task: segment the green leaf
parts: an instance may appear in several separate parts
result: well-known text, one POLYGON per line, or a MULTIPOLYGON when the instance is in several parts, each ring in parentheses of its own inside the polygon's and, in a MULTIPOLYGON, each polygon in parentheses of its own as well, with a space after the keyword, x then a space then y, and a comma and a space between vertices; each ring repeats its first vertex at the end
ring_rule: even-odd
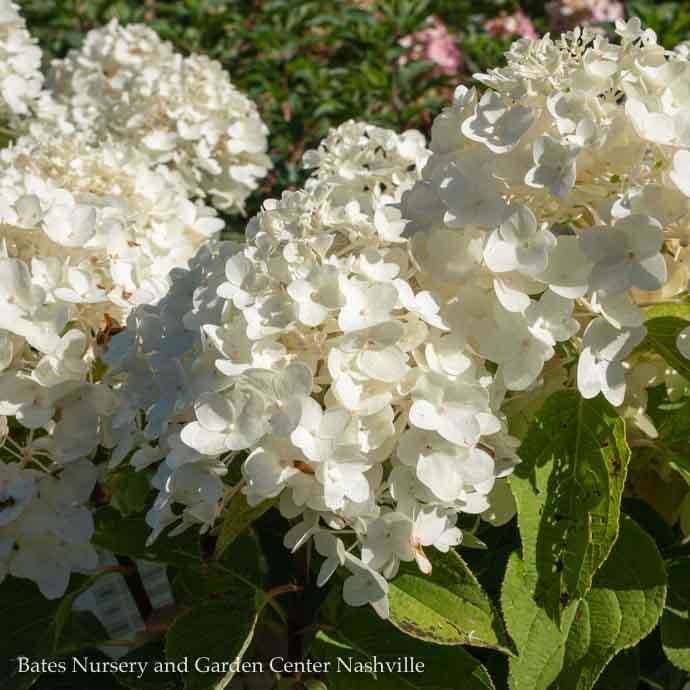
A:
POLYGON ((580 601, 574 622, 570 629, 566 645, 566 652, 564 660, 564 668, 555 686, 558 690, 591 688, 598 675, 615 652, 612 645, 616 638, 623 622, 623 614, 618 606, 616 598, 611 592, 599 590, 593 588, 584 600, 580 601))
POLYGON ((675 317, 687 319, 690 319, 690 304, 686 303, 660 303, 644 308, 645 319, 648 320, 661 317, 675 317))
POLYGON ((531 423, 549 397, 556 392, 563 389, 568 374, 559 357, 555 357, 545 364, 543 371, 544 383, 536 388, 527 395, 517 395, 507 398, 502 406, 502 410, 507 416, 510 434, 521 440, 525 437, 531 423))
POLYGON ((666 574, 661 556, 653 540, 630 518, 623 515, 620 533, 608 559, 594 578, 593 587, 579 606, 567 639, 563 670, 554 686, 554 690, 590 690, 606 666, 617 653, 635 645, 652 631, 661 616, 666 595, 666 574))
POLYGON ((108 634, 99 621, 91 612, 72 610, 61 631, 60 637, 57 641, 56 654, 61 655, 69 654, 83 649, 105 643, 109 638, 108 634))
POLYGON ((519 451, 522 459, 510 481, 517 504, 519 526, 522 540, 524 569, 535 582, 534 594, 537 602, 555 622, 561 623, 564 610, 568 603, 583 597, 589 589, 594 575, 609 553, 618 533, 620 505, 630 453, 626 444, 624 422, 601 396, 592 400, 585 400, 575 391, 561 391, 551 396, 534 419, 519 451))
POLYGON ((0 127, 0 150, 10 145, 16 138, 15 134, 11 131, 0 127))
POLYGON ((585 598, 566 604, 562 629, 535 603, 531 590, 534 581, 516 553, 511 556, 502 593, 502 604, 507 627, 518 649, 518 655, 510 660, 510 690, 590 690, 609 662, 621 651, 633 647, 654 629, 662 612, 666 593, 666 575, 661 557, 653 540, 630 517, 622 516, 620 534, 608 558, 594 578, 591 589, 585 598))
POLYGON ((533 594, 534 576, 529 573, 518 553, 514 552, 509 559, 501 594, 501 603, 506 627, 517 648, 518 654, 509 660, 509 690, 546 690, 555 679, 562 668, 565 651, 566 635, 574 616, 577 604, 570 604, 565 607, 564 614, 563 630, 536 604, 533 594))
POLYGON ((687 440, 690 436, 690 390, 678 399, 670 400, 664 384, 649 389, 647 411, 654 423, 659 434, 659 438, 654 453, 659 454, 690 484, 690 445, 687 440))
POLYGON ((422 574, 418 568, 408 564, 401 567, 399 574, 389 585, 390 621, 406 634, 427 641, 445 645, 467 644, 507 651, 511 649, 499 615, 478 581, 457 552, 451 550, 447 553, 435 552, 429 555, 433 570, 430 576, 422 574))
POLYGON ((104 507, 95 512, 95 532, 92 540, 94 544, 119 555, 124 555, 133 558, 157 561, 182 567, 198 565, 201 559, 198 537, 192 529, 182 534, 170 539, 163 533, 151 546, 146 543, 152 530, 146 523, 143 515, 122 516, 118 511, 110 507, 104 507))
POLYGON ((253 536, 243 535, 236 540, 220 559, 207 561, 200 567, 181 568, 173 581, 177 599, 199 600, 223 596, 227 593, 233 593, 238 581, 254 589, 259 593, 263 591, 264 577, 262 558, 258 541, 253 536))
POLYGON ((118 508, 125 517, 144 511, 146 507, 148 498, 151 493, 150 478, 149 473, 145 471, 135 471, 133 467, 125 466, 114 471, 107 476, 106 483, 112 493, 118 508))
POLYGON ((326 676, 328 690, 415 690, 493 690, 494 686, 484 667, 471 655, 461 647, 448 647, 426 643, 403 634, 376 616, 370 608, 344 607, 335 629, 327 632, 319 632, 311 646, 310 653, 319 659, 330 663, 326 676), (423 672, 406 673, 395 669, 373 669, 374 656, 379 663, 394 662, 399 658, 409 657, 424 664, 423 672), (369 671, 364 664, 370 664, 369 671))
POLYGON ((124 672, 117 672, 113 674, 120 685, 131 690, 176 690, 184 685, 180 672, 168 670, 163 671, 161 666, 155 666, 166 662, 164 645, 161 640, 155 640, 133 650, 124 656, 121 660, 129 662, 146 662, 146 667, 142 675, 139 670, 124 672))
POLYGON ((220 557, 225 551, 249 526, 269 509, 276 504, 277 499, 264 501, 253 507, 248 505, 245 495, 239 492, 234 495, 225 509, 224 515, 215 550, 216 557, 220 557))
POLYGON ((0 587, 0 619, 2 623, 3 631, 0 637, 0 685, 4 688, 21 689, 30 687, 39 676, 40 672, 27 672, 19 675, 16 660, 17 656, 25 656, 33 659, 50 658, 54 650, 54 633, 51 626, 60 601, 46 601, 35 585, 27 580, 7 578, 0 587))
POLYGON ((676 345, 676 340, 679 333, 690 325, 687 320, 673 316, 662 316, 646 321, 647 334, 645 342, 648 346, 664 358, 669 365, 685 378, 690 380, 690 360, 686 359, 679 351, 676 345))
POLYGON ((622 506, 622 511, 629 516, 652 537, 660 550, 662 550, 673 545, 677 540, 673 529, 647 502, 639 498, 634 497, 624 498, 622 506))
POLYGON ((233 596, 222 601, 209 601, 195 605, 191 610, 180 615, 173 623, 166 636, 166 656, 168 660, 181 661, 185 658, 189 659, 189 669, 185 676, 185 690, 221 690, 229 684, 235 673, 229 666, 225 671, 203 673, 194 669, 194 660, 206 656, 210 662, 228 663, 241 660, 251 642, 258 615, 253 588, 237 583, 233 596))
MULTIPOLYGON (((72 575, 68 592, 60 599, 47 600, 32 581, 7 576, 0 586, 0 620, 2 624, 2 634, 0 638, 0 686, 5 690, 22 690, 31 686, 39 676, 38 672, 27 672, 19 674, 16 659, 20 655, 35 660, 55 658, 62 644, 73 649, 76 645, 76 638, 70 642, 67 636, 73 630, 71 623, 72 609, 75 598, 91 586, 97 577, 72 575)), ((91 646, 100 640, 93 640, 91 646)))
POLYGON ((690 557, 685 557, 672 562, 669 566, 669 597, 661 622, 661 637, 664 651, 669 660, 678 668, 690 672, 690 557))

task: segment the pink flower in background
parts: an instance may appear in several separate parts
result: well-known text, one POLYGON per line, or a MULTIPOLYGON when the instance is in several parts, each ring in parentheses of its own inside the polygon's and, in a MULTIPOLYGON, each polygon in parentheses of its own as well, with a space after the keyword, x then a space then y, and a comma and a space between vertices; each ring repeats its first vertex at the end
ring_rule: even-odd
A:
POLYGON ((400 39, 400 45, 408 49, 408 54, 401 59, 401 63, 405 64, 410 60, 428 60, 434 62, 442 73, 450 75, 455 74, 460 71, 463 63, 461 54, 457 46, 457 37, 451 33, 441 19, 432 15, 427 18, 425 28, 400 39))
POLYGON ((555 31, 563 31, 571 29, 579 25, 584 25, 594 22, 613 21, 624 18, 624 10, 623 3, 618 0, 554 0, 548 3, 547 8, 551 29, 555 31))
POLYGON ((523 38, 533 39, 537 39, 539 35, 534 25, 528 16, 520 8, 512 14, 502 13, 498 16, 486 21, 484 25, 485 30, 491 35, 497 37, 508 37, 519 36, 523 38))

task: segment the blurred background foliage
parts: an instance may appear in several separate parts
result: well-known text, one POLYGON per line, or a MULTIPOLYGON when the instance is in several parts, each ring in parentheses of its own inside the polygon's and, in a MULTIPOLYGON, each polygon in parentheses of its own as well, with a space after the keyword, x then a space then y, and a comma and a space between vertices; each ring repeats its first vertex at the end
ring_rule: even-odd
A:
MULTIPOLYGON (((246 205, 249 217, 255 213, 262 199, 279 195, 283 189, 298 186, 305 175, 298 164, 304 151, 317 145, 328 129, 352 117, 399 130, 414 127, 428 134, 433 118, 450 99, 457 83, 472 83, 472 74, 500 64, 501 54, 518 35, 563 29, 563 19, 599 24, 604 31, 611 31, 613 23, 598 21, 597 15, 614 7, 628 16, 637 15, 657 33, 667 48, 690 36, 690 2, 655 2, 651 0, 557 0, 551 2, 492 0, 18 0, 32 32, 38 37, 48 60, 79 46, 88 30, 117 17, 122 23, 145 22, 185 53, 200 52, 220 61, 238 86, 255 100, 271 132, 270 153, 276 167, 246 205), (580 8, 594 6, 593 12, 580 8)), ((232 230, 242 232, 245 220, 235 217, 232 230)))

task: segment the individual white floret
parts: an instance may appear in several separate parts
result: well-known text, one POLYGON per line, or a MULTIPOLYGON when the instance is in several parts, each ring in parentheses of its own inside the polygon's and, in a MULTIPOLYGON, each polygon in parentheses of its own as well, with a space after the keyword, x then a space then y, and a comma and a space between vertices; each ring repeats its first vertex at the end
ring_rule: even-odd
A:
POLYGON ((530 274, 537 274, 544 271, 549 261, 549 255, 556 242, 551 232, 538 227, 536 218, 529 208, 524 206, 518 208, 509 219, 500 225, 489 237, 484 252, 484 258, 489 268, 496 273, 502 273, 512 271, 518 271, 530 274))
POLYGON ((581 235, 582 247, 584 251, 594 264, 590 280, 590 287, 604 294, 615 294, 633 287, 644 290, 656 290, 663 286, 667 277, 666 265, 660 251, 664 238, 661 225, 656 219, 646 216, 632 215, 618 221, 612 228, 595 227, 581 235))
POLYGON ((530 186, 547 189, 557 197, 564 197, 572 190, 576 179, 576 162, 579 152, 579 147, 561 143, 549 136, 542 136, 537 139, 533 145, 534 166, 526 173, 525 182, 530 186))
POLYGON ((601 392, 613 405, 622 405, 625 393, 625 373, 623 361, 643 339, 645 334, 645 328, 617 330, 599 316, 588 325, 583 338, 583 348, 578 363, 577 377, 579 390, 585 398, 593 398, 601 392))

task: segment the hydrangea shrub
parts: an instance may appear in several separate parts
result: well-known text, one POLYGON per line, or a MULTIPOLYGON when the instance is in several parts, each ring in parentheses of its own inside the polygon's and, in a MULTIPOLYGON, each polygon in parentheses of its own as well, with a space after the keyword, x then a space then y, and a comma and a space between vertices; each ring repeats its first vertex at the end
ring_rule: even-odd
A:
MULTIPOLYGON (((265 129, 254 106, 234 88, 220 66, 198 55, 183 57, 145 26, 111 24, 88 34, 84 47, 52 65, 44 92, 39 75, 30 103, 22 110, 20 88, 4 99, 17 140, 0 152, 0 597, 17 632, 1 647, 8 660, 19 654, 57 658, 103 642, 71 603, 111 567, 97 567, 104 551, 116 556, 148 627, 125 658, 145 654, 174 661, 211 652, 219 663, 270 655, 265 646, 304 666, 284 668, 280 687, 341 687, 343 675, 309 670, 309 661, 414 657, 427 660, 423 675, 365 666, 361 686, 459 687, 521 690, 638 688, 642 672, 676 688, 690 672, 688 597, 690 513, 690 134, 690 63, 685 45, 668 51, 635 19, 616 22, 616 40, 586 29, 514 42, 503 66, 475 76, 482 88, 457 87, 452 103, 435 117, 429 143, 418 130, 395 131, 360 121, 345 121, 301 158, 309 174, 303 186, 266 201, 238 240, 223 239, 220 211, 236 210, 267 168, 265 129), (167 612, 148 612, 135 559, 166 564, 176 602, 167 612), (23 635, 16 600, 50 633, 23 635)), ((219 666, 208 674, 189 669, 169 679, 172 688, 225 688, 235 672, 219 666)), ((25 683, 11 663, 1 672, 8 683, 25 683)))

